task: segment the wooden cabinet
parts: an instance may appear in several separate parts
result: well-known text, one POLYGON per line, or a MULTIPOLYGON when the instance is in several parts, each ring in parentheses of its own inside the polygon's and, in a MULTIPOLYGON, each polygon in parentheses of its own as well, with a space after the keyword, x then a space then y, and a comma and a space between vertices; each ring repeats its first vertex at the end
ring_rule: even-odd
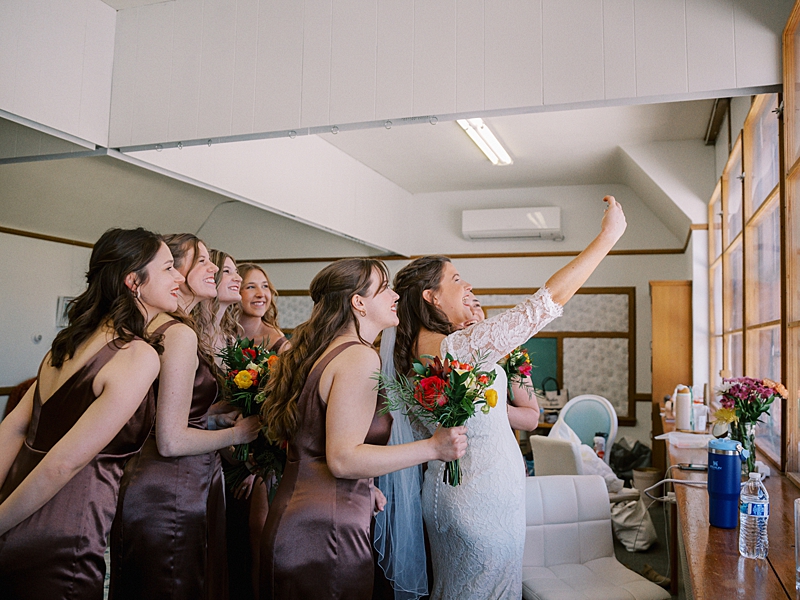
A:
MULTIPOLYGON (((650 281, 652 335, 651 352, 653 435, 661 434, 661 423, 659 415, 659 406, 665 396, 672 394, 676 385, 681 384, 692 385, 693 371, 692 342, 692 281, 650 281)), ((653 466, 664 471, 666 464, 664 442, 653 441, 653 466)))

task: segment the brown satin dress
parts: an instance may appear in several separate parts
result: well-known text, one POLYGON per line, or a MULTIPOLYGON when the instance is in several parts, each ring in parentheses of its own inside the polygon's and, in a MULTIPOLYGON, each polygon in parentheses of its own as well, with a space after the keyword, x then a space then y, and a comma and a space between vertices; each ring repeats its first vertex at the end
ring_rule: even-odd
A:
MULTIPOLYGON (((82 600, 103 599, 105 564, 103 556, 117 505, 117 496, 125 463, 131 455, 139 451, 153 425, 155 412, 152 390, 131 418, 109 444, 41 508, 27 519, 0 537, 0 597, 6 600, 17 599, 41 600, 53 598, 82 600)), ((103 348, 59 388, 42 404, 37 385, 34 391, 32 415, 27 436, 0 491, 0 504, 8 497, 51 449, 75 424, 96 399, 92 388, 95 376, 113 357, 119 348, 112 342, 103 348)))
MULTIPOLYGON (((313 368, 306 381, 298 400, 299 428, 294 440, 289 443, 287 464, 269 513, 263 536, 261 552, 261 600, 370 600, 372 592, 374 566, 370 530, 373 506, 369 479, 342 479, 332 476, 326 462, 326 405, 320 396, 318 386, 323 372, 329 363, 344 350, 359 342, 350 342, 338 346, 313 368)), ((392 415, 377 415, 377 409, 365 440, 366 444, 385 445, 391 433, 392 415)))
POLYGON ((268 351, 276 352, 280 351, 279 350, 288 340, 285 336, 281 336, 275 343, 271 345, 268 351))
MULTIPOLYGON (((151 433, 140 454, 128 463, 122 483, 117 514, 111 536, 111 575, 109 599, 224 600, 228 598, 224 487, 219 455, 216 451, 198 455, 166 458, 158 453, 155 435, 151 433)), ((207 411, 216 399, 218 389, 213 367, 198 353, 199 363, 196 371, 188 425, 197 429, 207 429, 207 411)), ((160 333, 178 321, 169 321, 156 331, 160 333)), ((157 379, 152 388, 157 399, 157 379)))

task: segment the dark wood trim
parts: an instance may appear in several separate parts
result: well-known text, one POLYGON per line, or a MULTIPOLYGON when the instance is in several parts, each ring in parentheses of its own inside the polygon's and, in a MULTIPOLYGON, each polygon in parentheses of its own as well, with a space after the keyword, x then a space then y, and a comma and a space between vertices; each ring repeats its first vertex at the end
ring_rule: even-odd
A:
POLYGON ((94 244, 77 240, 70 239, 22 230, 0 226, 0 233, 25 237, 58 243, 87 248, 93 248, 94 244))
POLYGON ((307 289, 291 289, 287 290, 281 289, 277 290, 279 296, 310 296, 310 291, 307 289))
POLYGON ((714 102, 705 134, 705 145, 710 146, 715 145, 722 124, 730 105, 730 98, 717 98, 714 102))
MULTIPOLYGON (((539 288, 476 288, 472 290, 474 294, 493 295, 533 295, 539 288)), ((630 295, 635 295, 636 288, 633 286, 627 287, 623 286, 617 287, 593 287, 585 286, 578 289, 575 294, 619 294, 626 293, 630 295)))
MULTIPOLYGON (((483 253, 452 253, 446 255, 451 259, 492 259, 515 258, 548 258, 552 257, 571 258, 579 255, 582 250, 571 250, 569 251, 517 252, 483 253)), ((689 227, 684 245, 679 248, 656 248, 611 250, 607 255, 616 256, 669 255, 685 254, 693 231, 709 229, 707 224, 694 224, 689 227)), ((237 262, 250 262, 258 264, 278 264, 301 263, 327 263, 349 257, 304 257, 300 258, 276 258, 242 259, 237 262)), ((369 257, 386 261, 410 261, 427 255, 417 255, 405 256, 395 254, 391 255, 379 255, 369 257)))
POLYGON ((248 259, 237 259, 237 263, 274 264, 311 263, 319 262, 320 263, 329 263, 348 258, 372 258, 384 261, 401 260, 412 260, 412 258, 397 254, 389 255, 362 256, 358 257, 349 256, 333 257, 309 257, 287 258, 270 258, 248 259))
POLYGON ((9 387, 0 387, 0 396, 8 396, 16 387, 17 386, 13 386, 9 387))
MULTIPOLYGON (((779 219, 781 286, 780 294, 781 304, 780 310, 782 318, 780 320, 781 342, 781 378, 786 381, 789 370, 789 348, 787 318, 789 307, 787 288, 787 283, 789 279, 789 255, 787 249, 787 244, 789 239, 788 228, 789 209, 787 199, 785 175, 786 169, 785 142, 785 127, 784 110, 779 110, 778 115, 779 163, 778 201, 779 205, 779 219)), ((779 470, 784 473, 792 462, 789 449, 791 442, 796 440, 793 420, 789 420, 789 413, 794 411, 788 406, 791 400, 787 399, 781 406, 781 443, 779 459, 779 470), (790 423, 793 429, 789 431, 790 423)), ((781 107, 785 96, 778 92, 777 101, 777 106, 781 107)), ((793 452, 797 452, 796 447, 793 443, 793 452)), ((764 452, 763 456, 768 456, 768 452, 764 452)))
POLYGON ((648 393, 636 393, 635 392, 634 397, 635 402, 648 402, 648 403, 652 402, 652 394, 648 393))

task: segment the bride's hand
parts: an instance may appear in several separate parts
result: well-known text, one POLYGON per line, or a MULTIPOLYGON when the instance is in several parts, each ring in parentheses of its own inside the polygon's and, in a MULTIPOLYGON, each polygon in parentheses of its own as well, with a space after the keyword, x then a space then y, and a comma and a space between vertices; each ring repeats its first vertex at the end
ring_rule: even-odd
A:
POLYGON ((438 460, 449 462, 460 458, 465 454, 467 446, 466 426, 447 428, 438 426, 431 439, 435 449, 438 460))
POLYGON ((627 227, 626 219, 621 206, 613 196, 608 195, 603 198, 603 202, 607 202, 607 207, 601 225, 601 235, 608 236, 611 240, 613 245, 622 235, 627 227))

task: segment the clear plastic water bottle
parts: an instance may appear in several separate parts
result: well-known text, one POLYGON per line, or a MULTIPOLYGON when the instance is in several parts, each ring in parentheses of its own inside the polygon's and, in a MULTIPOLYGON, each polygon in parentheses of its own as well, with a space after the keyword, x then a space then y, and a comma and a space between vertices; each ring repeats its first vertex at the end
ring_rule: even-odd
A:
POLYGON ((740 506, 739 552, 745 558, 766 558, 768 551, 768 532, 767 527, 769 515, 769 495, 761 479, 761 473, 750 473, 748 481, 744 482, 741 487, 740 506))

